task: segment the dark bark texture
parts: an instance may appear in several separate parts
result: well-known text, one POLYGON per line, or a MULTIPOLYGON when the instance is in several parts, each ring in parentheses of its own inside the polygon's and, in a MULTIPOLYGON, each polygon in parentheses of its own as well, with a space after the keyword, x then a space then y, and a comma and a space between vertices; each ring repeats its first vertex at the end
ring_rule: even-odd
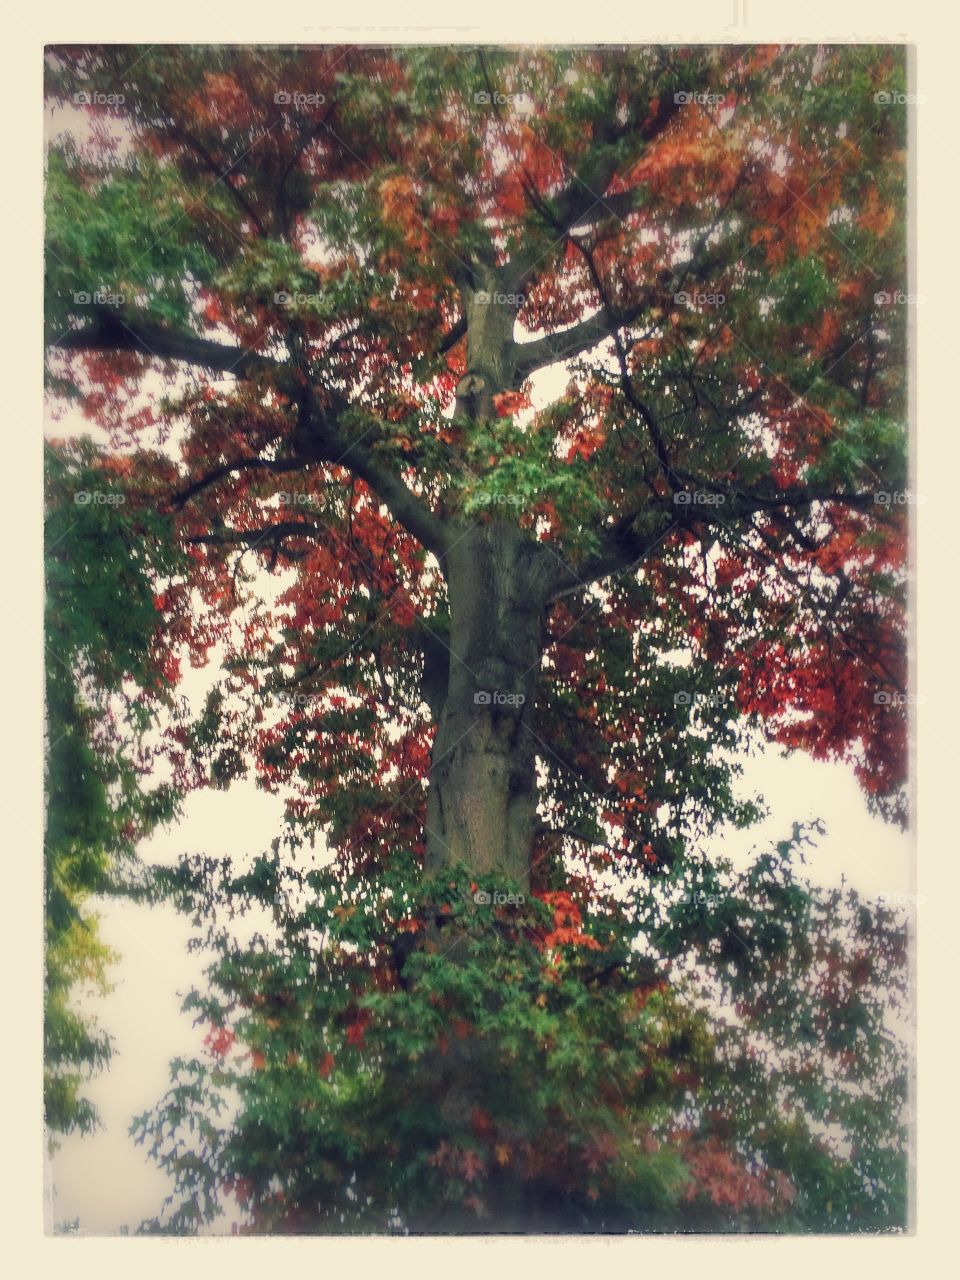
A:
MULTIPOLYGON (((550 552, 514 523, 496 519, 467 526, 451 538, 442 560, 448 591, 450 626, 446 696, 434 706, 439 728, 434 742, 427 815, 427 865, 432 871, 458 862, 477 872, 500 871, 526 886, 537 823, 536 739, 529 729, 543 649, 547 605, 555 582, 556 562, 550 552)), ((513 339, 518 295, 509 293, 498 272, 483 273, 465 294, 468 345, 466 374, 458 394, 458 411, 473 422, 495 418, 494 395, 515 385, 517 345, 513 339)))

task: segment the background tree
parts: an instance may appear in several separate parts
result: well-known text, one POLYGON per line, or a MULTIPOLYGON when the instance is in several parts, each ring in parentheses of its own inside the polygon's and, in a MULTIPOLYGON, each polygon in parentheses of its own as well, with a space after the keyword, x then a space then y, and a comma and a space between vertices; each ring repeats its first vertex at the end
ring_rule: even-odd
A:
MULTIPOLYGON (((905 337, 902 312, 904 163, 903 54, 887 47, 579 50, 115 48, 52 49, 48 84, 54 102, 80 98, 90 129, 62 137, 50 153, 48 338, 54 391, 78 398, 166 525, 165 537, 188 553, 183 570, 157 577, 155 672, 175 685, 180 657, 216 653, 225 671, 198 722, 167 727, 166 753, 181 784, 226 784, 245 769, 288 793, 297 844, 320 832, 336 855, 337 892, 378 903, 402 864, 412 907, 333 953, 363 975, 310 1008, 319 1029, 344 1024, 360 1049, 378 1012, 381 1030, 407 1024, 376 1001, 386 986, 423 1034, 425 1004, 462 1001, 469 972, 495 1028, 472 1005, 460 1057, 437 1045, 412 1052, 421 1087, 447 1072, 451 1132, 484 1107, 480 1095, 511 1055, 503 1036, 517 1011, 496 997, 489 947, 504 944, 544 981, 573 949, 570 999, 551 1034, 566 1045, 604 1008, 602 1043, 636 1063, 636 1034, 663 1041, 633 1015, 653 979, 632 966, 652 923, 634 899, 691 884, 700 839, 720 822, 749 823, 758 809, 735 796, 736 755, 762 736, 854 764, 872 806, 904 820, 905 337), (480 905, 499 921, 478 941, 458 916, 480 905), (470 901, 508 885, 540 906, 470 901), (260 562, 280 578, 269 594, 247 566, 260 562)), ((726 1159, 748 1179, 731 1208, 785 1203, 796 1159, 763 1147, 752 1102, 722 1134, 705 1129, 706 1103, 686 1118, 700 1155, 678 1150, 683 1102, 661 1089, 652 1115, 632 1110, 636 1141, 671 1139, 674 1170, 631 1167, 626 1190, 595 1189, 596 1222, 676 1209, 677 1186, 695 1169, 726 1159)), ((459 1210, 503 1216, 492 1164, 449 1137, 415 1158, 398 1137, 368 1193, 377 1214, 416 1213, 419 1169, 485 1189, 452 1196, 459 1210), (406 1198, 395 1186, 400 1167, 417 1183, 406 1198)), ((310 1225, 324 1197, 364 1173, 358 1147, 344 1142, 319 1186, 315 1151, 295 1161, 281 1216, 310 1225)), ((847 1155, 860 1209, 844 1204, 843 1224, 896 1217, 890 1176, 847 1155)), ((327 952, 293 936, 270 960, 286 1001, 327 952)), ((689 920, 674 944, 730 980, 729 942, 689 920)), ((831 1046, 864 1088, 882 1038, 876 1009, 858 1023, 863 1043, 831 1046)), ((286 1145, 276 1133, 251 1159, 260 1222, 286 1145)), ((543 1213, 543 1135, 555 1097, 526 1122, 540 1165, 528 1174, 530 1214, 543 1213)), ((811 1152, 828 1110, 803 1096, 796 1121, 811 1152)), ((552 1082, 570 1115, 597 1083, 561 1075, 552 1082)), ((827 962, 806 916, 800 968, 827 962)), ((397 1089, 399 1043, 382 1041, 375 1056, 397 1089)), ((900 954, 871 917, 857 925, 878 953, 900 954)), ((622 1162, 595 1116, 599 1169, 622 1162)), ((556 1157, 570 1195, 585 1195, 579 1164, 556 1157)), ((882 1149, 896 1151, 896 1102, 887 1095, 882 1149)), ((247 979, 223 985, 241 1005, 266 996, 247 979)), ((727 1035, 714 1026, 702 1054, 719 1064, 727 1035)), ((810 1033, 823 1051, 831 1017, 810 1014, 810 1033)), ((794 941, 742 943, 787 958, 794 941)), ((336 1093, 360 1097, 369 1066, 336 1093)), ((520 983, 531 1017, 545 992, 520 983)), ((230 1004, 207 1010, 223 1035, 230 1004)), ((407 1113, 407 1137, 434 1132, 407 1113)), ((767 1022, 776 1002, 752 992, 767 1022)), ((336 1128, 320 1107, 324 1143, 336 1128)))
POLYGON ((183 568, 183 554, 170 544, 168 522, 157 516, 148 494, 127 492, 125 460, 104 459, 87 443, 46 450, 46 713, 47 759, 45 849, 45 1114, 51 1141, 76 1130, 90 1132, 99 1122, 97 1111, 82 1091, 85 1079, 111 1059, 111 1042, 90 1018, 81 1015, 71 997, 78 988, 107 989, 106 966, 112 955, 99 940, 96 918, 88 910, 92 896, 122 891, 131 873, 137 841, 176 812, 178 788, 155 777, 159 753, 149 740, 160 709, 176 716, 170 693, 154 676, 156 617, 153 588, 157 578, 183 568))

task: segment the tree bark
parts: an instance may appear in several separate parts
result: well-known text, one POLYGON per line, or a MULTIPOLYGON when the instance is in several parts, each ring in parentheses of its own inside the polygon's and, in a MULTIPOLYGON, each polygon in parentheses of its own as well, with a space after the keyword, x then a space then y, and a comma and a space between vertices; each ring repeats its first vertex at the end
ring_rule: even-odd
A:
POLYGON ((449 667, 446 694, 438 708, 438 729, 434 743, 427 811, 427 866, 431 871, 459 863, 476 872, 500 871, 526 887, 537 821, 536 740, 528 727, 532 716, 543 646, 547 603, 552 582, 549 555, 512 523, 493 521, 466 531, 445 558, 451 621, 449 667))
MULTIPOLYGON (((527 887, 534 838, 537 829, 536 740, 529 729, 543 648, 547 605, 557 564, 551 554, 515 523, 494 516, 452 533, 441 560, 447 583, 450 618, 449 654, 444 695, 432 699, 438 727, 434 743, 428 800, 426 843, 428 871, 459 863, 478 873, 498 871, 527 887)), ((467 344, 466 373, 458 389, 457 415, 473 423, 496 419, 495 396, 516 386, 518 346, 513 335, 520 301, 496 267, 477 265, 464 297, 467 344)))

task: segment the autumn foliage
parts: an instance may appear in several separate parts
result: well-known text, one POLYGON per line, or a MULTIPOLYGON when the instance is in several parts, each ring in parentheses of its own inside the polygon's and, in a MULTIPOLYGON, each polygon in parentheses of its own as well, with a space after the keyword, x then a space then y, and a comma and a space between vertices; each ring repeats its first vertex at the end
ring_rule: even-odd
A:
MULTIPOLYGON (((873 812, 906 822, 908 494, 903 222, 906 132, 902 51, 862 46, 559 50, 67 46, 48 51, 48 92, 57 128, 48 164, 48 337, 51 413, 83 412, 94 441, 52 431, 50 504, 64 530, 79 491, 117 493, 54 549, 52 614, 78 631, 54 693, 101 772, 97 803, 124 815, 90 884, 173 898, 210 926, 211 989, 194 995, 207 1053, 176 1068, 172 1095, 138 1130, 177 1181, 177 1202, 153 1226, 187 1231, 234 1203, 247 1230, 877 1229, 904 1224, 903 1067, 887 1031, 905 963, 902 929, 885 911, 810 889, 790 867, 804 833, 738 872, 705 858, 706 837, 761 812, 737 784, 743 752, 765 742, 853 768, 873 812), (252 869, 195 860, 175 872, 116 869, 187 792, 243 777, 285 796, 289 826, 252 869), (216 922, 217 909, 251 912, 264 928, 250 945, 216 922), (108 659, 119 585, 136 603, 115 663, 108 659), (208 669, 202 706, 178 698, 186 672, 208 669), (188 1159, 177 1136, 191 1114, 201 1146, 188 1159), (113 549, 96 572, 79 536, 113 549)), ((76 859, 98 836, 77 826, 55 858, 76 859)))

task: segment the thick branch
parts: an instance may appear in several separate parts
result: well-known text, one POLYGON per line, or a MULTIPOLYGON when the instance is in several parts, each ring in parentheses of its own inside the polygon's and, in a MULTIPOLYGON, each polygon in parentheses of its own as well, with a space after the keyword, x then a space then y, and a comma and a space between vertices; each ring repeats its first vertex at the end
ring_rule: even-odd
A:
MULTIPOLYGON (((291 384, 301 381, 293 367, 269 357, 181 332, 138 317, 122 317, 102 309, 93 325, 66 334, 54 344, 60 349, 71 351, 131 351, 161 359, 171 359, 244 378, 266 371, 291 384)), ((348 401, 338 398, 333 414, 320 408, 312 388, 299 387, 307 408, 300 433, 301 465, 317 460, 349 469, 373 489, 399 523, 437 557, 442 555, 448 539, 443 525, 397 474, 385 469, 362 439, 350 440, 337 428, 337 417, 348 408, 348 401)))
POLYGON ((95 322, 79 330, 72 330, 58 338, 53 346, 64 351, 132 351, 145 356, 174 360, 224 373, 233 373, 239 378, 248 377, 258 373, 282 371, 284 366, 272 358, 241 348, 231 346, 172 329, 140 316, 116 314, 105 309, 98 309, 95 322))
POLYGON ((672 520, 664 519, 661 527, 646 535, 639 535, 632 528, 637 513, 631 513, 616 522, 607 532, 602 549, 577 569, 564 565, 558 569, 550 596, 551 601, 576 593, 609 576, 637 567, 656 546, 681 522, 676 517, 672 520))
POLYGON ((363 438, 352 440, 345 438, 328 418, 312 437, 313 455, 320 461, 347 468, 372 489, 387 507, 395 519, 428 550, 440 559, 445 553, 449 539, 447 527, 408 486, 399 475, 386 469, 363 443, 363 438))
POLYGON ((548 335, 533 342, 517 345, 517 376, 521 380, 539 368, 573 357, 595 346, 610 337, 622 327, 636 320, 644 311, 649 304, 645 301, 620 312, 613 313, 604 308, 595 315, 565 331, 548 335))

